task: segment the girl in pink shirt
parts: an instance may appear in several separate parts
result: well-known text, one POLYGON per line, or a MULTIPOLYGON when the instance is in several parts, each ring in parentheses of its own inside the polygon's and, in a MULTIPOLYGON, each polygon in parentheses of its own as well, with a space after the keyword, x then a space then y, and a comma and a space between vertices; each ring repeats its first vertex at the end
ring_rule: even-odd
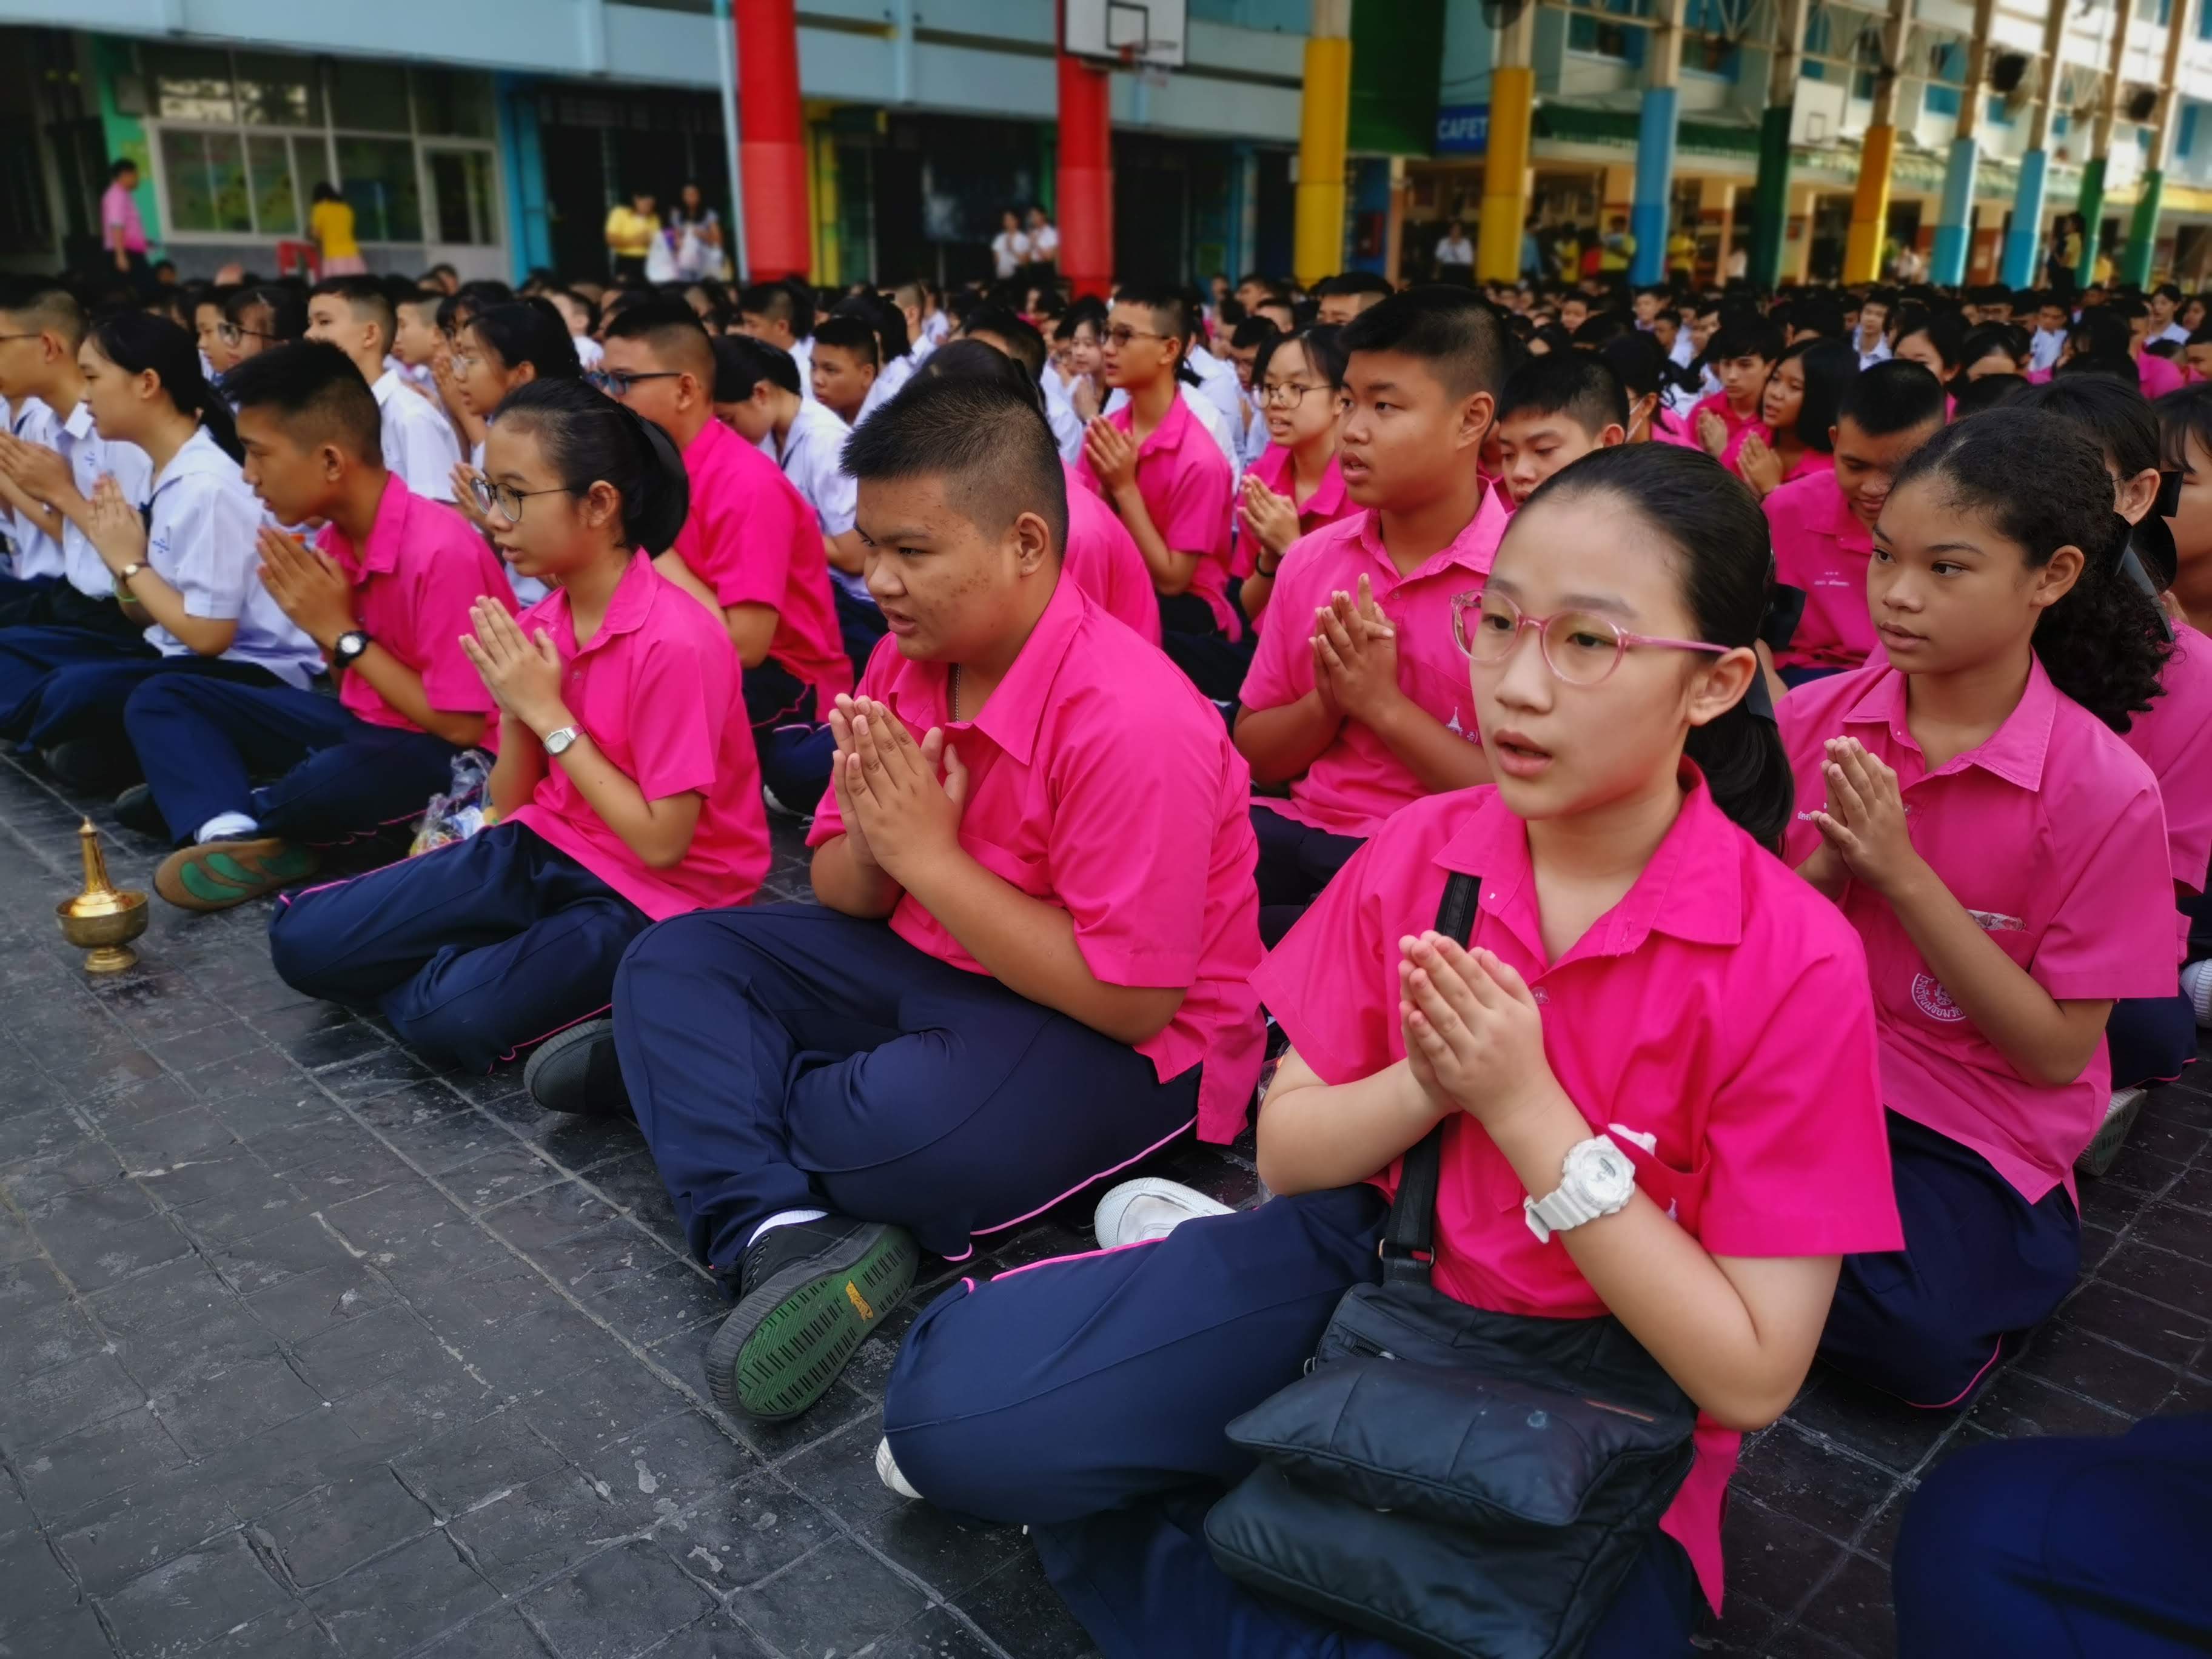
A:
POLYGON ((1763 318, 1747 317, 1724 325, 1714 336, 1702 359, 1713 366, 1723 389, 1702 400, 1691 410, 1686 424, 1698 447, 1735 472, 1742 443, 1753 434, 1769 443, 1773 436, 1760 417, 1764 395, 1772 368, 1784 354, 1784 342, 1780 325, 1763 318))
POLYGON ((1778 1417, 1806 1376, 1843 1254, 1897 1244, 1863 957, 1850 930, 1766 851, 1789 819, 1787 763, 1756 698, 1755 638, 1766 598, 1767 539, 1756 505, 1707 458, 1650 444, 1601 449, 1547 482, 1513 520, 1486 587, 1459 607, 1474 705, 1498 782, 1413 804, 1376 832, 1255 978, 1290 1043, 1261 1106, 1257 1161, 1274 1198, 1243 1213, 1157 1180, 1111 1193, 1099 1209, 1098 1252, 960 1282, 915 1323, 888 1385, 878 1471, 894 1488, 961 1513, 1030 1524, 1048 1573, 1108 1654, 1377 1652, 1225 1578, 1200 1534, 1206 1508, 1251 1468, 1223 1425, 1296 1379, 1344 1292, 1382 1276, 1376 1248, 1402 1153, 1443 1125, 1433 1284, 1462 1303, 1513 1316, 1617 1319, 1700 1407, 1694 1468, 1582 1651, 1586 1659, 1685 1654, 1701 1608, 1721 1601, 1720 1510, 1741 1435, 1778 1417), (1579 1225, 1532 1225, 1527 1206, 1580 1181, 1583 1159, 1613 1167, 1618 1178, 1579 1225), (1471 950, 1430 930, 1452 872, 1480 879, 1471 950))
POLYGON ((1761 402, 1761 419, 1770 436, 1747 434, 1737 449, 1735 470, 1761 499, 1786 483, 1833 470, 1833 432, 1842 397, 1859 373, 1856 351, 1844 343, 1814 337, 1800 341, 1787 349, 1769 378, 1761 402))
POLYGON ((2123 526, 2113 513, 2113 482, 2095 445, 2070 422, 2038 410, 2006 407, 1943 429, 1902 467, 1875 526, 1868 601, 1888 660, 1799 687, 1780 710, 1800 806, 1785 854, 1864 938, 1882 1040, 1882 1079, 1906 1249, 1847 1261, 1822 1351, 1838 1367, 1912 1403, 1954 1407, 1968 1397, 2005 1350, 2053 1310, 2078 1277, 2081 1239, 2072 1166, 2099 1127, 2111 1099, 2104 1028, 2117 1000, 2172 994, 2174 929, 2164 821, 2154 775, 2116 732, 2155 697, 2166 648, 2151 596, 2118 574, 2123 526))
POLYGON ((1256 628, 1270 599, 1284 556, 1297 538, 1358 510, 1347 498, 1337 453, 1338 407, 1346 362, 1335 326, 1318 325, 1289 334, 1272 336, 1254 358, 1253 378, 1271 441, 1241 478, 1230 513, 1233 573, 1242 578, 1240 598, 1243 611, 1256 628))
POLYGON ((463 647, 501 711, 501 743, 488 793, 499 821, 472 836, 355 880, 306 890, 277 912, 270 933, 278 973, 300 991, 382 1012, 403 1039, 434 1055, 481 1070, 607 1006, 622 952, 649 923, 703 906, 744 902, 758 888, 769 854, 751 736, 736 709, 737 659, 720 621, 653 568, 648 552, 672 542, 690 508, 686 471, 665 434, 576 380, 550 380, 518 390, 498 407, 487 442, 485 470, 498 548, 521 573, 554 582, 552 597, 514 618, 496 599, 478 599, 463 647))

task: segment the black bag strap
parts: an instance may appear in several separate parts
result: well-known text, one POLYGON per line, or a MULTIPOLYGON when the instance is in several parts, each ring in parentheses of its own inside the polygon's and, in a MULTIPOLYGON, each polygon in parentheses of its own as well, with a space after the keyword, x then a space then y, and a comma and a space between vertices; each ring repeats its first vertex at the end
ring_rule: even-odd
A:
MULTIPOLYGON (((1431 1276, 1436 1200, 1439 1182, 1443 1124, 1440 1122, 1403 1156, 1398 1190, 1380 1243, 1385 1282, 1428 1285, 1431 1276)), ((1471 939, 1480 887, 1480 877, 1455 872, 1449 876, 1433 927, 1464 947, 1471 939)))

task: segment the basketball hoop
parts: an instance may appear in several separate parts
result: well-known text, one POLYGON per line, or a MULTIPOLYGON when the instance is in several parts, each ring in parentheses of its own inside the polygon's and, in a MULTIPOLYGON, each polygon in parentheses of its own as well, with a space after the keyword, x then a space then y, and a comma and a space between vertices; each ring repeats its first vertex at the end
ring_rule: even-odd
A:
POLYGON ((1140 77, 1147 86, 1164 85, 1168 74, 1184 64, 1188 0, 1062 0, 1062 45, 1070 54, 1103 61, 1140 77))

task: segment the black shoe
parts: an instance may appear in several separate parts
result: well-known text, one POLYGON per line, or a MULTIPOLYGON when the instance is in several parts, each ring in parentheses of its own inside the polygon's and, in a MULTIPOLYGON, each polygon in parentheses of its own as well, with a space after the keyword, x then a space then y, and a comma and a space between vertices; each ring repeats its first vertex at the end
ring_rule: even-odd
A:
POLYGON ((126 828, 148 836, 167 839, 169 833, 165 817, 155 799, 150 785, 141 783, 123 791, 114 800, 113 808, 118 822, 126 828))
POLYGON ((527 1062, 524 1075, 525 1086, 535 1103, 546 1110, 592 1116, 627 1114, 630 1106, 620 1070, 611 1019, 599 1018, 572 1027, 540 1045, 527 1062))
POLYGON ((136 769, 128 755, 119 757, 103 746, 83 741, 65 741, 40 751, 41 760, 53 777, 65 787, 86 793, 112 792, 131 778, 136 769))
POLYGON ((761 1420, 783 1420, 805 1412, 826 1392, 865 1338, 897 1304, 913 1282, 920 1253, 911 1236, 902 1227, 835 1216, 780 1225, 761 1235, 744 1256, 740 1277, 744 1296, 709 1342, 705 1365, 713 1399, 725 1411, 761 1420))

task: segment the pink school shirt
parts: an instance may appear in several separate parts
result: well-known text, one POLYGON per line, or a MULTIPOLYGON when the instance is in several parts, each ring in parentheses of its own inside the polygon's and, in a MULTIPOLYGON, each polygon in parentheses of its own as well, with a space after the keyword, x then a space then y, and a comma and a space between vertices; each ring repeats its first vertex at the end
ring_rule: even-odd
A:
POLYGON ((149 242, 134 193, 114 182, 103 192, 101 218, 104 244, 112 248, 112 231, 119 227, 124 230, 123 243, 125 252, 143 254, 148 251, 149 242))
MULTIPOLYGON (((1832 908, 1723 816, 1686 763, 1686 793, 1676 820, 1629 892, 1555 963, 1544 951, 1525 826, 1488 786, 1421 799, 1390 819, 1346 866, 1262 966, 1255 983, 1294 1047, 1325 1082, 1340 1085, 1402 1060, 1397 939, 1431 927, 1450 872, 1483 879, 1474 939, 1522 973, 1542 1006, 1545 1051, 1554 1075, 1596 1133, 1610 1130, 1648 1195, 1716 1255, 1796 1258, 1901 1247, 1881 1108, 1875 1024, 1861 944, 1832 908), (1649 1152, 1623 1129, 1656 1138, 1649 1152)), ((1522 1182, 1474 1118, 1455 1114, 1445 1124, 1434 1283, 1458 1301, 1498 1311, 1546 1317, 1589 1317, 1607 1311, 1559 1241, 1539 1244, 1525 1224, 1522 1182)), ((1720 1510, 1741 1437, 1701 1415, 1692 1473, 1662 1523, 1689 1553, 1710 1604, 1722 1606, 1720 1510)), ((1395 1192, 1396 1164, 1374 1183, 1395 1192)))
POLYGON ((755 747, 738 692, 739 664, 725 629, 693 597, 658 573, 643 552, 633 556, 597 633, 579 647, 566 592, 557 589, 518 619, 527 636, 542 628, 552 637, 563 663, 562 696, 576 722, 611 763, 634 781, 648 803, 696 791, 702 799, 692 841, 681 863, 666 871, 647 866, 588 804, 558 760, 551 759, 530 801, 511 816, 658 921, 700 908, 736 906, 757 891, 771 858, 755 747))
POLYGON ((1770 526, 1778 580, 1806 592, 1805 610, 1788 647, 1777 654, 1778 666, 1855 667, 1863 663, 1877 641, 1867 599, 1867 573, 1872 552, 1871 532, 1857 518, 1833 475, 1832 457, 1829 468, 1786 483, 1768 495, 1761 504, 1770 526))
POLYGON ((1771 432, 1758 416, 1738 416, 1732 409, 1725 392, 1715 392, 1700 400, 1683 421, 1691 446, 1703 448, 1698 433, 1700 415, 1710 410, 1720 418, 1727 430, 1727 441, 1720 461, 1732 472, 1736 471, 1735 459, 1745 438, 1755 432, 1763 441, 1771 443, 1771 432))
MULTIPOLYGON (((1454 595, 1482 588, 1491 569, 1509 516, 1497 490, 1485 489, 1476 514, 1453 541, 1409 576, 1401 576, 1382 543, 1377 514, 1364 510, 1304 538, 1288 550, 1275 583, 1274 623, 1262 631, 1239 696, 1247 709, 1272 709, 1294 702, 1314 690, 1313 614, 1339 591, 1357 594, 1358 575, 1369 575, 1376 601, 1395 629, 1400 686, 1415 704, 1471 744, 1479 743, 1467 661, 1453 638, 1450 606, 1454 595)), ((1348 716, 1330 744, 1290 787, 1289 799, 1260 798, 1257 804, 1309 827, 1339 835, 1366 836, 1391 814, 1427 791, 1378 735, 1348 716)))
POLYGON ((718 421, 708 421, 682 453, 691 488, 690 512, 672 549, 711 588, 722 608, 750 603, 769 606, 779 614, 769 654, 817 693, 817 718, 824 718, 831 699, 852 687, 851 666, 842 645, 829 583, 826 553, 815 514, 772 459, 718 421))
MULTIPOLYGON (((459 643, 472 629, 469 610, 477 598, 489 596, 514 611, 511 583, 500 560, 480 534, 453 507, 414 495, 397 474, 391 474, 365 544, 356 549, 335 524, 325 524, 317 544, 353 581, 356 620, 381 648, 421 676, 428 706, 441 712, 489 715, 483 747, 496 749, 498 720, 495 702, 459 643)), ((421 729, 389 704, 362 674, 349 672, 338 676, 340 704, 364 722, 387 728, 421 729)))
POLYGON ((2180 388, 2186 384, 2186 376, 2180 366, 2169 360, 2146 352, 2137 360, 2138 377, 2144 397, 2153 399, 2180 388))
MULTIPOLYGON (((1062 578, 1009 672, 972 720, 948 720, 945 665, 904 659, 890 636, 878 644, 862 678, 862 694, 890 706, 917 738, 942 726, 971 778, 958 842, 981 866, 1021 890, 1068 912, 1085 963, 1102 982, 1127 986, 1189 988, 1169 1026, 1139 1048, 1164 1082, 1203 1063, 1197 1131, 1204 1140, 1228 1142, 1241 1130, 1262 1058, 1263 1030, 1249 977, 1260 961, 1255 872, 1258 851, 1247 812, 1250 775, 1217 712, 1163 654, 1110 619, 1076 584, 1062 578)), ((918 901, 902 894, 890 920, 892 931, 921 951, 969 973, 987 971, 918 901)), ((823 797, 807 840, 817 848, 845 830, 833 787, 823 797)))
MULTIPOLYGON (((1189 591, 1203 599, 1224 636, 1233 641, 1242 638, 1243 627, 1226 597, 1229 550, 1224 530, 1234 481, 1229 463, 1218 445, 1178 395, 1158 428, 1138 447, 1136 481, 1152 521, 1170 550, 1200 555, 1189 591)), ((1106 495, 1085 454, 1073 463, 1077 477, 1103 500, 1106 495)), ((1103 416, 1127 434, 1133 426, 1133 404, 1103 416)))
MULTIPOLYGON (((1346 497, 1338 459, 1333 454, 1317 487, 1304 505, 1297 507, 1300 538, 1361 511, 1346 497)), ((1273 492, 1295 500, 1292 459, 1289 450, 1271 442, 1246 470, 1247 476, 1253 477, 1273 492)), ((1255 573, 1260 544, 1243 526, 1241 491, 1232 490, 1229 508, 1229 532, 1234 543, 1231 574, 1241 580, 1255 573)))
MULTIPOLYGON (((2148 765, 2158 781, 2165 816, 2173 883, 2191 894, 2203 890, 2212 858, 2212 640, 2185 623, 2176 623, 2174 647, 2160 677, 2165 693, 2153 701, 2149 711, 2135 714, 2124 741, 2148 765)), ((2180 946, 2185 953, 2190 919, 2176 911, 2180 946)))
POLYGON ((1067 484, 1068 529, 1062 569, 1104 610, 1155 646, 1162 642, 1158 602, 1147 566, 1130 532, 1109 507, 1063 462, 1067 484))
MULTIPOLYGON (((2018 706, 1988 740, 1930 774, 1908 727, 1908 677, 1887 665, 1872 665, 1796 688, 1778 709, 1779 729, 1796 776, 1798 816, 1785 836, 1785 858, 1793 867, 1818 849, 1819 830, 1803 816, 1825 805, 1824 741, 1851 736, 1898 774, 1914 849, 2005 953, 2056 1000, 2173 996, 2173 902, 2163 814, 2152 772, 2109 728, 2056 688, 2035 660, 2018 706)), ((2103 1041, 2080 1079, 2056 1088, 2027 1082, 1972 1025, 1933 975, 1887 902, 1855 881, 1845 887, 1840 908, 1864 939, 1881 1036, 1883 1095, 1888 1108, 1974 1151, 2032 1203, 2061 1183, 2074 1194, 2073 1162, 2098 1127, 2110 1099, 2110 1064, 2103 1041)))

